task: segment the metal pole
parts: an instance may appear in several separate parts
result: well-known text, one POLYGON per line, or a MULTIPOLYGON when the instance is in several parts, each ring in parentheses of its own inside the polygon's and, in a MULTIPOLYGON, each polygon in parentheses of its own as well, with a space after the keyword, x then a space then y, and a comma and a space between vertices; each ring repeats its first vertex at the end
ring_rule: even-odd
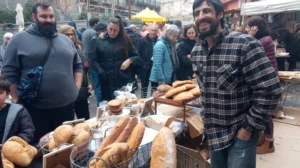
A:
POLYGON ((131 19, 131 0, 128 0, 128 17, 130 21, 131 19))
POLYGON ((114 16, 115 8, 115 6, 116 0, 112 0, 112 6, 111 11, 111 15, 114 16))

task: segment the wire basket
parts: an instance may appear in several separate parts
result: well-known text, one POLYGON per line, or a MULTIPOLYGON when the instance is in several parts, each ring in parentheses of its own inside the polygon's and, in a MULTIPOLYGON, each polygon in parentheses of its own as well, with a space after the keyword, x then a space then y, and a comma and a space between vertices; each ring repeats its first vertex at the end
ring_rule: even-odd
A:
POLYGON ((197 159, 191 156, 177 147, 177 168, 198 168, 200 165, 200 161, 197 159))

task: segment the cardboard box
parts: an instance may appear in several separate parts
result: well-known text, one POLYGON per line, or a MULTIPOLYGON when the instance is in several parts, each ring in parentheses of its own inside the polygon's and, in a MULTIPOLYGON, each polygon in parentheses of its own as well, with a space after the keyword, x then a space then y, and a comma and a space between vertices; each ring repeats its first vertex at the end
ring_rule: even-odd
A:
POLYGON ((178 163, 177 168, 210 168, 210 164, 202 158, 202 157, 198 151, 188 148, 178 145, 177 146, 177 159, 178 163), (184 166, 180 164, 180 163, 184 164, 184 166))

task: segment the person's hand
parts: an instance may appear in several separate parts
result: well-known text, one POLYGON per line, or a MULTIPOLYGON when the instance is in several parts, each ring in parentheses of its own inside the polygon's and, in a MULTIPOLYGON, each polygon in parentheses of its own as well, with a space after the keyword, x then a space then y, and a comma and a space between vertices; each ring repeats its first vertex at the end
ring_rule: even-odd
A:
POLYGON ((250 140, 252 134, 253 133, 242 128, 238 131, 237 136, 237 138, 243 140, 247 140, 245 141, 250 140))
POLYGON ((191 57, 190 53, 188 56, 187 54, 187 58, 190 59, 191 57))
POLYGON ((91 85, 89 85, 88 88, 89 89, 88 92, 91 92, 93 90, 93 86, 91 85))
POLYGON ((258 30, 257 26, 252 26, 249 31, 248 34, 253 37, 255 36, 258 31, 258 30))
POLYGON ((123 62, 120 68, 121 70, 125 70, 129 67, 132 62, 130 59, 127 59, 127 60, 123 62))

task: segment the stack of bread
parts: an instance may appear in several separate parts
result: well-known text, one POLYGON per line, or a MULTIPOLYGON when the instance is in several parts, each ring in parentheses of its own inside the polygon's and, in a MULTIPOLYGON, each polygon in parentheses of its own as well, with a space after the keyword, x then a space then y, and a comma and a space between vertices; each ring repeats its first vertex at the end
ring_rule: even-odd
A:
POLYGON ((172 86, 164 84, 160 85, 159 85, 156 90, 156 92, 155 90, 152 95, 153 97, 157 97, 164 96, 171 88, 172 90, 172 86))
POLYGON ((109 101, 107 105, 107 110, 109 115, 121 115, 123 112, 123 102, 121 100, 115 99, 110 101, 109 101))
POLYGON ((47 145, 49 150, 52 151, 56 150, 64 144, 74 144, 75 147, 80 145, 89 140, 91 135, 90 133, 90 129, 89 124, 85 123, 82 123, 78 124, 74 127, 70 125, 62 125, 56 128, 53 134, 52 139, 51 137, 47 145))
POLYGON ((19 137, 13 136, 15 137, 12 137, 5 142, 2 148, 2 162, 3 168, 14 168, 14 164, 18 165, 22 167, 28 167, 37 153, 37 149, 31 146, 25 141, 19 137))
POLYGON ((190 100, 198 96, 200 96, 200 89, 193 83, 194 82, 190 80, 187 80, 183 81, 176 81, 171 85, 173 86, 164 96, 168 99, 172 99, 176 101, 185 101, 190 100))
POLYGON ((143 120, 140 123, 136 117, 125 117, 118 121, 118 123, 114 127, 110 133, 102 142, 95 153, 94 157, 103 159, 105 162, 96 159, 92 160, 89 164, 89 168, 104 168, 106 163, 109 167, 111 163, 116 164, 126 162, 125 164, 127 164, 138 148, 143 139, 145 127, 143 120))

